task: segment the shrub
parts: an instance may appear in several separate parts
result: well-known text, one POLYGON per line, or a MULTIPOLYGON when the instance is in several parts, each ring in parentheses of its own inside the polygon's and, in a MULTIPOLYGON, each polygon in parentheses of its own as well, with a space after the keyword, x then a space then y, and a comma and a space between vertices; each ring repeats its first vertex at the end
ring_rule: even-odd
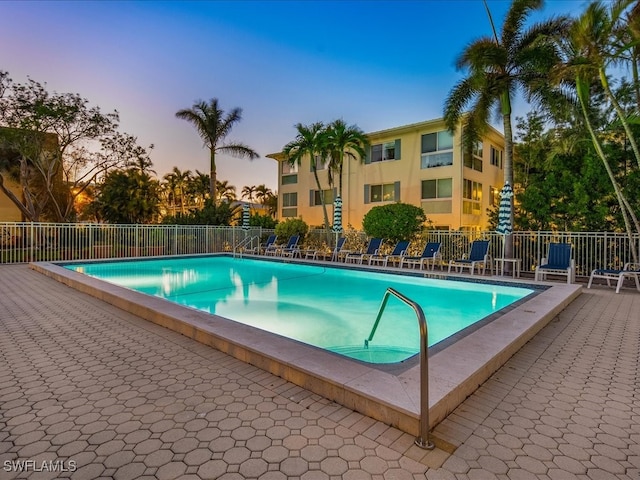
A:
POLYGON ((308 225, 301 219, 295 218, 290 218, 286 220, 277 224, 275 228, 275 234, 279 237, 288 238, 293 235, 300 235, 300 240, 302 241, 307 233, 309 229, 308 225))
POLYGON ((251 215, 249 224, 250 226, 261 227, 267 229, 274 229, 279 222, 270 215, 262 215, 257 213, 251 215))
POLYGON ((367 235, 371 237, 378 237, 386 239, 392 242, 397 242, 401 240, 409 240, 421 231, 426 220, 426 216, 422 208, 413 205, 401 203, 395 203, 386 205, 373 207, 363 218, 363 228, 367 235))

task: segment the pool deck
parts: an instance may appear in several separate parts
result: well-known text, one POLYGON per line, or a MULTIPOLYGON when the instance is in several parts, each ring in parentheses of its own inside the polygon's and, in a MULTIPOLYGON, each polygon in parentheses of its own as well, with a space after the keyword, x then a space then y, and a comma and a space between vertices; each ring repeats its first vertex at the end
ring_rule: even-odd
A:
POLYGON ((640 397, 637 392, 640 351, 640 295, 630 288, 618 294, 600 285, 586 291, 563 310, 435 428, 436 450, 426 452, 413 445, 413 436, 383 424, 246 363, 32 271, 26 266, 0 266, 0 478, 260 478, 264 479, 417 478, 448 479, 501 478, 601 478, 638 479, 640 474, 640 397), (7 472, 5 460, 74 461, 78 471, 62 473, 7 472))

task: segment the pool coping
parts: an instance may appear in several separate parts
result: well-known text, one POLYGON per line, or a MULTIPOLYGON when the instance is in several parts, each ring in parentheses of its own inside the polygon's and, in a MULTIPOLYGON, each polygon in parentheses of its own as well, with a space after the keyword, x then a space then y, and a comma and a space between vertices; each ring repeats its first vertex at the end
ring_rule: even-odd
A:
MULTIPOLYGON (((415 435, 419 432, 420 393, 420 366, 416 365, 399 373, 387 372, 355 360, 214 315, 199 311, 108 283, 73 271, 53 262, 30 263, 30 268, 77 290, 88 294, 151 322, 163 326, 265 370, 342 405, 415 435)), ((549 287, 496 319, 434 354, 429 355, 429 409, 431 426, 435 426, 458 406, 528 341, 579 295, 582 289, 580 285, 541 282, 549 287)), ((507 281, 502 277, 481 277, 485 280, 517 286, 532 285, 530 281, 517 280, 507 281)), ((422 276, 457 279, 464 278, 453 274, 423 272, 422 276)), ((300 263, 328 266, 326 261, 304 261, 300 263)), ((386 272, 382 267, 371 267, 375 271, 386 272)))

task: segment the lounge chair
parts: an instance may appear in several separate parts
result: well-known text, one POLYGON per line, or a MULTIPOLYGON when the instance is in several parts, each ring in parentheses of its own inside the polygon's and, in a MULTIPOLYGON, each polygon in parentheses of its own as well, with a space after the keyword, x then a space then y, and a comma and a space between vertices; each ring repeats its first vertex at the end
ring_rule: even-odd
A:
POLYGON ((452 267, 455 267, 460 273, 463 268, 470 268, 470 274, 473 275, 476 265, 481 266, 481 273, 484 274, 488 264, 491 272, 492 272, 492 265, 490 256, 488 252, 490 243, 488 240, 476 240, 472 242, 468 257, 460 259, 450 260, 448 268, 448 272, 451 272, 452 267))
POLYGON ((363 261, 372 255, 378 254, 380 248, 383 242, 383 238, 371 238, 365 252, 360 252, 348 253, 345 257, 345 263, 352 261, 355 263, 357 262, 361 264, 363 263, 363 261))
POLYGON ((594 269, 591 273, 587 288, 591 288, 592 283, 594 278, 605 278, 609 287, 611 286, 611 280, 617 280, 616 289, 616 293, 619 293, 626 277, 634 279, 637 290, 640 291, 640 263, 631 263, 629 262, 624 265, 623 269, 594 269))
POLYGON ((295 255, 300 253, 300 248, 298 244, 300 237, 300 235, 292 235, 287 243, 285 247, 279 249, 278 253, 282 256, 289 256, 294 257, 295 255))
POLYGON ((336 245, 333 250, 331 258, 332 261, 338 261, 340 257, 341 253, 343 253, 343 248, 345 244, 346 240, 346 237, 340 237, 337 242, 336 245))
POLYGON ((547 257, 542 259, 539 266, 536 267, 534 277, 535 281, 545 280, 547 274, 563 275, 567 277, 567 283, 573 283, 575 279, 575 263, 572 257, 572 246, 568 243, 550 243, 547 257))
POLYGON ((385 255, 377 254, 371 255, 369 258, 369 264, 371 265, 375 263, 382 263, 385 268, 387 266, 389 261, 394 262, 401 263, 403 258, 409 247, 410 241, 399 241, 395 246, 393 250, 390 254, 385 255))
POLYGON ((276 255, 280 248, 280 246, 276 243, 277 239, 277 235, 271 235, 268 239, 263 248, 262 252, 266 255, 276 255), (272 237, 276 237, 274 238, 272 240, 272 237))
POLYGON ((413 266, 414 268, 419 265, 420 269, 422 270, 426 263, 427 267, 431 264, 431 270, 434 270, 436 259, 441 260, 442 258, 440 252, 441 242, 428 242, 420 256, 405 256, 400 263, 401 269, 405 263, 409 266, 413 266))
POLYGON ((255 253, 259 254, 263 252, 268 248, 275 244, 277 237, 276 235, 269 235, 269 236, 266 241, 262 244, 252 248, 248 249, 245 250, 246 253, 255 253))

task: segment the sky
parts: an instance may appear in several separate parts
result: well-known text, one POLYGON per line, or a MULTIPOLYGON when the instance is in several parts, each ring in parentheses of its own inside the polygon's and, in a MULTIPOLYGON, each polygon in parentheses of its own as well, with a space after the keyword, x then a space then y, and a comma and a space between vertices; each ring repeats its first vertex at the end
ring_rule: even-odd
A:
MULTIPOLYGON (((253 161, 222 155, 217 157, 218 180, 227 180, 241 192, 243 186, 264 184, 277 190, 277 163, 265 155, 277 152, 296 136, 295 123, 329 122, 341 118, 368 133, 441 117, 446 94, 465 73, 456 71, 455 60, 468 43, 492 33, 483 0, 255 1, 66 1, 0 0, 0 70, 7 71, 14 82, 23 83, 29 78, 45 84, 50 92, 77 93, 104 112, 119 111, 121 131, 135 136, 141 146, 155 145, 150 155, 159 178, 176 166, 182 170, 209 172, 209 155, 192 124, 175 117, 175 112, 215 97, 225 112, 237 107, 242 108, 242 121, 235 125, 227 140, 247 144, 261 155, 253 161)), ((585 0, 547 0, 544 9, 530 18, 536 22, 559 14, 575 14, 583 9, 585 0)), ((498 29, 511 2, 504 0, 487 0, 498 29)), ((522 101, 516 103, 516 114, 524 114, 529 107, 522 101)))

